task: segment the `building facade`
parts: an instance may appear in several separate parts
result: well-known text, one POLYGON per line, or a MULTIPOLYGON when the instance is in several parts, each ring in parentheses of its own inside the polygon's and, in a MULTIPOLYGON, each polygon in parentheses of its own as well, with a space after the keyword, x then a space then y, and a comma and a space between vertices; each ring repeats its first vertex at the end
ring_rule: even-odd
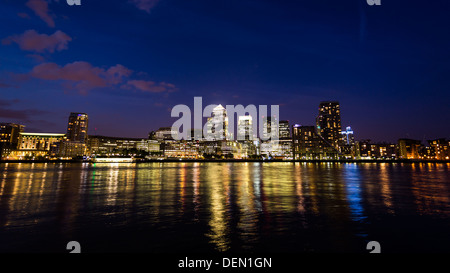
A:
POLYGON ((450 158, 450 140, 448 140, 444 138, 439 138, 441 139, 428 140, 428 141, 430 149, 429 155, 430 154, 429 158, 435 159, 438 160, 449 160, 450 158))
POLYGON ((114 137, 94 135, 89 137, 88 146, 88 152, 91 157, 100 156, 104 156, 108 157, 115 156, 135 156, 146 155, 153 152, 160 152, 160 144, 158 141, 138 138, 130 138, 114 137))
POLYGON ((9 156, 9 155, 13 150, 17 149, 19 143, 20 133, 23 132, 25 126, 13 123, 0 123, 0 159, 9 156))
POLYGON ((14 124, 16 123, 0 123, 0 143, 7 144, 8 146, 9 144, 12 149, 16 149, 18 145, 19 141, 20 133, 24 131, 24 125, 14 124))
POLYGON ((345 131, 341 131, 341 139, 339 147, 339 150, 341 158, 346 159, 350 159, 355 158, 356 154, 356 148, 354 136, 354 133, 350 126, 347 126, 345 131))
POLYGON ((228 125, 228 121, 227 110, 220 104, 214 108, 211 115, 207 120, 206 127, 206 134, 205 138, 210 141, 223 140, 227 140, 231 138, 229 134, 228 125))
POLYGON ((85 113, 76 113, 72 112, 69 117, 67 131, 67 140, 69 141, 73 141, 82 143, 86 144, 87 143, 88 135, 88 115, 85 113))
POLYGON ((323 137, 316 133, 316 128, 313 126, 307 126, 293 125, 292 130, 292 142, 293 160, 314 160, 333 159, 337 159, 338 154, 336 149, 329 143, 325 141, 323 137))
POLYGON ((238 117, 238 121, 237 140, 240 141, 251 141, 254 139, 253 126, 253 121, 252 116, 248 115, 244 116, 240 116, 238 117))
POLYGON ((66 140, 65 134, 43 133, 25 133, 23 132, 19 134, 19 142, 16 150, 11 151, 9 159, 46 159, 55 158, 59 157, 59 147, 60 143, 66 140))
POLYGON ((278 128, 279 137, 280 141, 282 139, 291 139, 291 137, 289 121, 285 120, 281 120, 283 121, 279 121, 279 130, 278 128))
POLYGON ((339 102, 335 101, 326 101, 320 103, 319 108, 319 113, 316 119, 316 124, 317 134, 321 136, 325 141, 337 149, 339 146, 341 138, 341 118, 340 107, 339 102))
POLYGON ((400 139, 398 140, 399 158, 402 159, 420 159, 420 157, 419 153, 422 145, 420 140, 408 139, 400 139))

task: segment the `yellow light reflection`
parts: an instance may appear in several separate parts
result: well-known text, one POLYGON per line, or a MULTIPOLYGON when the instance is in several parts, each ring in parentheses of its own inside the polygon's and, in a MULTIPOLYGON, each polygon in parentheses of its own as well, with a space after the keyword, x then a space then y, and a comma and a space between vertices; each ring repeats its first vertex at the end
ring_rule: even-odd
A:
POLYGON ((216 249, 219 251, 227 251, 230 247, 230 243, 228 239, 229 229, 228 225, 229 223, 229 218, 226 214, 227 204, 229 202, 228 198, 229 192, 229 179, 230 179, 227 165, 222 163, 216 164, 215 163, 208 165, 206 172, 208 186, 210 193, 210 217, 209 226, 211 227, 211 231, 207 236, 211 238, 211 242, 216 245, 216 249))
POLYGON ((380 169, 379 168, 380 173, 379 177, 381 186, 381 192, 383 203, 386 207, 389 214, 395 214, 391 189, 390 182, 390 175, 389 168, 390 164, 382 163, 380 169))

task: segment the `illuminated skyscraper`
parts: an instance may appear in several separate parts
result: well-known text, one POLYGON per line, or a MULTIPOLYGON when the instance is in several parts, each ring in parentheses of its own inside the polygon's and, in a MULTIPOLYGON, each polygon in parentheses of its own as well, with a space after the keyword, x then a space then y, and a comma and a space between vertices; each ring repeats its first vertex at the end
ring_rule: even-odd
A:
POLYGON ((228 121, 227 112, 225 108, 221 105, 218 105, 213 109, 212 114, 210 118, 208 118, 207 125, 207 133, 206 138, 209 140, 225 140, 229 138, 228 127, 228 121))
POLYGON ((324 102, 321 102, 319 106, 319 114, 316 119, 316 126, 317 132, 324 140, 337 149, 339 146, 339 142, 341 138, 341 126, 340 107, 339 102, 335 101, 328 101, 324 102))
POLYGON ((252 116, 248 115, 246 116, 239 116, 238 125, 238 131, 237 140, 253 140, 253 127, 252 116))
POLYGON ((82 143, 86 144, 88 135, 87 136, 88 124, 88 115, 85 113, 71 113, 69 117, 67 133, 67 140, 69 141, 73 141, 82 143))
POLYGON ((342 136, 342 139, 343 145, 354 145, 355 143, 354 138, 354 134, 352 129, 349 125, 347 128, 346 126, 346 130, 341 132, 342 136))
POLYGON ((279 139, 290 139, 291 137, 289 123, 289 121, 285 120, 283 120, 279 122, 279 139))
POLYGON ((263 131, 261 137, 262 141, 273 140, 278 140, 279 138, 279 124, 278 119, 274 116, 269 116, 267 117, 263 117, 263 131))
POLYGON ((349 126, 345 128, 347 129, 341 132, 341 138, 339 146, 339 150, 342 157, 348 159, 348 158, 352 158, 356 156, 354 133, 351 127, 349 126))

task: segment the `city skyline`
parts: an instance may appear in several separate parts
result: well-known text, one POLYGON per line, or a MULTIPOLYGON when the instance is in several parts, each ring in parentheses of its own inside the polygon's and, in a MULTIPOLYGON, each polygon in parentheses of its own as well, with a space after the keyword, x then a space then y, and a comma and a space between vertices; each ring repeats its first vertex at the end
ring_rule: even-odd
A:
MULTIPOLYGON (((348 142, 348 134, 351 134, 353 141, 357 140, 362 141, 371 141, 375 143, 394 143, 401 139, 414 139, 426 144, 427 141, 437 139, 444 139, 448 137, 442 135, 434 138, 426 138, 418 139, 407 137, 401 137, 391 141, 385 140, 375 140, 369 137, 367 138, 358 137, 358 132, 356 132, 356 137, 352 126, 346 123, 341 123, 340 105, 339 101, 321 101, 318 107, 318 111, 317 115, 312 114, 315 118, 315 122, 308 124, 301 124, 295 121, 285 119, 281 116, 277 118, 277 125, 285 127, 289 132, 292 128, 302 126, 314 128, 315 132, 329 142, 333 147, 335 143, 344 139, 348 142), (328 129, 320 128, 323 123, 322 119, 334 121, 334 117, 328 117, 324 118, 323 107, 327 104, 337 105, 338 109, 337 114, 338 126, 328 129), (283 126, 284 122, 288 125, 283 126)), ((10 120, 1 119, 0 123, 7 124, 13 124, 20 127, 22 132, 31 133, 46 133, 65 134, 62 132, 67 131, 66 135, 68 140, 86 143, 89 136, 105 136, 119 138, 126 138, 145 139, 152 133, 165 128, 173 130, 173 125, 167 124, 159 127, 151 126, 144 135, 138 136, 113 135, 97 134, 95 130, 88 129, 87 123, 92 119, 84 112, 70 112, 66 117, 65 124, 58 130, 51 131, 44 128, 33 128, 30 131, 27 124, 20 124, 10 120), (72 130, 77 132, 70 132, 72 130)), ((246 112, 245 115, 240 115, 236 112, 233 130, 229 129, 228 123, 229 117, 225 108, 220 104, 211 111, 211 117, 201 119, 203 129, 199 128, 191 128, 190 131, 203 130, 214 136, 211 140, 217 140, 213 129, 214 118, 218 126, 224 126, 219 135, 223 135, 223 139, 238 140, 239 135, 245 136, 244 138, 248 140, 249 129, 245 127, 245 133, 240 132, 240 120, 250 121, 251 126, 249 131, 253 131, 252 119, 259 120, 246 112), (223 118, 223 123, 216 121, 223 118), (218 112, 222 112, 219 117, 216 116, 218 112)), ((256 134, 252 134, 251 138, 266 139, 270 139, 270 124, 271 116, 261 118, 263 123, 258 125, 262 127, 263 136, 259 136, 258 129, 255 129, 256 134)), ((172 118, 172 122, 176 120, 176 118, 172 118)), ((191 139, 194 140, 194 134, 191 139)), ((201 138, 206 139, 203 135, 201 138)), ((180 134, 177 130, 176 134, 180 134)), ((292 139, 292 131, 290 136, 292 139)), ((280 131, 280 138, 282 137, 280 131)))
POLYGON ((107 5, 86 1, 80 6, 68 6, 64 1, 26 0, 2 1, 1 22, 9 27, 0 29, 0 121, 27 125, 27 130, 61 131, 67 120, 66 109, 89 113, 92 121, 88 134, 134 137, 144 137, 148 132, 173 123, 169 110, 178 104, 190 102, 194 96, 202 96, 207 104, 280 105, 280 115, 286 120, 304 125, 315 125, 317 104, 326 100, 338 100, 342 107, 342 127, 351 126, 358 138, 392 142, 400 138, 431 139, 450 136, 450 128, 441 122, 450 118, 447 104, 450 84, 447 80, 450 42, 449 21, 446 11, 450 3, 440 0, 424 5, 422 1, 399 1, 371 7, 364 1, 281 2, 265 1, 187 2, 174 0, 146 1, 116 1, 107 5), (125 124, 117 129, 116 122, 125 124))
MULTIPOLYGON (((191 120, 191 110, 185 105, 181 105, 176 112, 183 107, 183 116, 170 127, 162 127, 155 131, 149 132, 147 138, 131 138, 116 136, 88 135, 89 114, 85 113, 71 112, 68 119, 67 134, 24 132, 25 125, 12 123, 0 123, 0 160, 69 160, 126 162, 152 160, 183 159, 208 160, 212 159, 267 160, 381 160, 450 160, 450 140, 444 137, 424 141, 415 139, 405 138, 398 139, 395 143, 381 142, 373 142, 369 139, 357 139, 350 125, 344 129, 341 124, 341 109, 339 101, 324 101, 319 104, 315 125, 291 124, 279 116, 277 107, 269 114, 265 111, 257 113, 256 106, 250 105, 246 107, 229 105, 225 108, 221 105, 209 105, 203 109, 195 109, 194 113, 202 112, 204 117, 208 117, 201 125, 203 129, 191 127, 191 121, 186 122, 186 117, 191 120), (237 129, 237 139, 234 133, 234 124, 237 129)), ((260 110, 268 107, 259 105, 260 110)), ((196 103, 197 108, 202 104, 196 103)))

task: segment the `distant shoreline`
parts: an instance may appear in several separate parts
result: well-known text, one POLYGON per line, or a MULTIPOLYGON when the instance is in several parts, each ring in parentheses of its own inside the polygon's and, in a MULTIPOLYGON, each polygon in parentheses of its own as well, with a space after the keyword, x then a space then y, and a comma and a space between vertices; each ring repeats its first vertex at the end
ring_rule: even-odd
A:
POLYGON ((408 159, 394 159, 390 160, 384 159, 377 159, 373 160, 367 159, 330 160, 291 160, 273 159, 269 160, 253 159, 147 159, 130 162, 100 162, 77 160, 0 160, 0 164, 3 163, 72 163, 118 163, 134 163, 138 164, 143 163, 152 163, 159 162, 157 163, 172 162, 183 162, 218 163, 222 162, 233 163, 259 162, 266 163, 278 162, 293 163, 450 163, 450 160, 430 160, 408 159))

